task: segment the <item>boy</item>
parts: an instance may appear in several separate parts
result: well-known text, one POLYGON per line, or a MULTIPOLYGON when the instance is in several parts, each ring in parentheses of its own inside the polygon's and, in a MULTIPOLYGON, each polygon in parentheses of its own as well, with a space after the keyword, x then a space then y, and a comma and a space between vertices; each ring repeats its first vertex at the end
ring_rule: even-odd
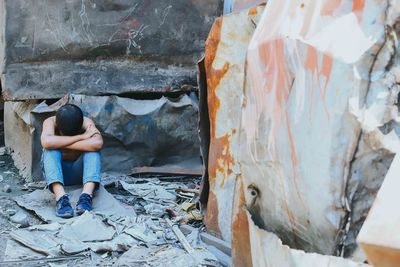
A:
POLYGON ((92 196, 95 189, 99 186, 101 169, 100 156, 100 150, 103 145, 103 138, 91 119, 84 117, 82 111, 78 106, 70 104, 66 104, 57 111, 56 116, 50 117, 43 122, 43 128, 41 138, 41 143, 43 148, 42 161, 42 169, 50 191, 55 194, 56 202, 56 215, 63 218, 70 218, 74 216, 74 211, 70 203, 69 197, 64 190, 64 185, 83 184, 83 189, 76 207, 76 212, 79 216, 86 211, 92 211, 92 196))

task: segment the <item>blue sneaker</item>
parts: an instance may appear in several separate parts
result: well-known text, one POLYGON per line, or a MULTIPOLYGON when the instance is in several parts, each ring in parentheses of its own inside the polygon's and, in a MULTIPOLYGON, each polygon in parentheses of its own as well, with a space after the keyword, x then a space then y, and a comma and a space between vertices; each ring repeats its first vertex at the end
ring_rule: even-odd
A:
POLYGON ((74 212, 69 199, 68 195, 63 195, 56 203, 56 216, 63 218, 70 218, 74 216, 74 212))
POLYGON ((80 215, 84 213, 85 211, 89 211, 93 210, 92 203, 92 196, 88 195, 90 194, 82 193, 79 198, 78 203, 77 201, 76 211, 78 215, 80 215))

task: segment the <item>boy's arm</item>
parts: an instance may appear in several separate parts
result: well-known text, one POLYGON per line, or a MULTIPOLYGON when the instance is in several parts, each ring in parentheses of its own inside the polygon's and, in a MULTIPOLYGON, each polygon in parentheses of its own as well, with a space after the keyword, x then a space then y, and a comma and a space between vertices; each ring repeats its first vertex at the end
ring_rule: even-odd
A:
POLYGON ((48 149, 60 149, 78 142, 87 138, 84 134, 80 135, 72 136, 59 136, 55 135, 55 119, 54 117, 50 117, 43 122, 43 127, 41 137, 41 143, 43 148, 48 149))
POLYGON ((103 140, 101 135, 99 131, 96 127, 94 123, 91 119, 85 117, 84 121, 83 126, 86 132, 85 133, 89 132, 93 132, 94 134, 89 138, 82 140, 76 142, 70 145, 63 147, 65 149, 79 151, 87 151, 89 152, 94 151, 98 151, 102 148, 103 144, 103 140))

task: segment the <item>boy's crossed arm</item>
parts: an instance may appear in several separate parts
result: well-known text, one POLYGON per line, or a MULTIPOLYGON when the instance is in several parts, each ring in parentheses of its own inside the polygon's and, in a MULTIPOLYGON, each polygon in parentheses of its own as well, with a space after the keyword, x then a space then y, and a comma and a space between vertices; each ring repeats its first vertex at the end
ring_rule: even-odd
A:
POLYGON ((43 128, 41 138, 41 143, 43 148, 48 149, 65 149, 79 151, 97 151, 101 149, 103 145, 103 140, 101 135, 99 131, 96 127, 92 120, 88 118, 84 118, 83 127, 85 131, 84 133, 78 135, 70 136, 55 135, 55 119, 56 118, 52 117, 45 120, 43 124, 43 128))

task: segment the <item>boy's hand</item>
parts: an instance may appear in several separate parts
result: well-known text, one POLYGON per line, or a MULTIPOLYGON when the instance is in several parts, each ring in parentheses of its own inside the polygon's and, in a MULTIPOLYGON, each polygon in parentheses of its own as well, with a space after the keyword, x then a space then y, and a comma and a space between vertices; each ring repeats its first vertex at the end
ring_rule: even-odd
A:
POLYGON ((94 125, 91 124, 82 135, 85 140, 90 138, 94 136, 96 134, 100 134, 100 133, 97 128, 92 126, 94 125))

